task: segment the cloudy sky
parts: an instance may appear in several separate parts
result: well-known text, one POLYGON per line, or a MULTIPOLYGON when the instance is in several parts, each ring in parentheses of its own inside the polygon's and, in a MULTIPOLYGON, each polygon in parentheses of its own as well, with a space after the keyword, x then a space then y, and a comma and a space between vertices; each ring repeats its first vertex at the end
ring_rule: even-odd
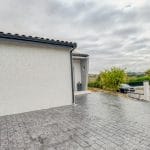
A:
POLYGON ((143 71, 150 68, 150 4, 149 0, 0 0, 0 30, 4 32, 8 32, 24 34, 36 36, 47 37, 62 40, 66 40, 70 41, 77 42, 79 50, 83 53, 88 53, 90 56, 90 73, 97 73, 102 70, 108 68, 112 66, 117 66, 127 68, 127 71, 143 71))

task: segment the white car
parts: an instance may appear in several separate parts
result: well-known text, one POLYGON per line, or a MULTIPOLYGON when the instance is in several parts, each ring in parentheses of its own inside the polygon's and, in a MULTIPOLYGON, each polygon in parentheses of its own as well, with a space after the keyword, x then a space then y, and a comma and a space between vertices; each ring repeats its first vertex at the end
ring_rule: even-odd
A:
POLYGON ((135 92, 135 89, 129 85, 127 84, 121 84, 119 90, 121 93, 134 92, 135 92))

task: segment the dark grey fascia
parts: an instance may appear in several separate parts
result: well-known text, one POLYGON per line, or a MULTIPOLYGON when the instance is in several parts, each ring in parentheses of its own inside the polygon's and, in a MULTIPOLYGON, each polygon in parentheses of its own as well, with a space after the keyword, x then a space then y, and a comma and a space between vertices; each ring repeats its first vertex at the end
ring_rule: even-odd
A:
POLYGON ((72 53, 72 56, 81 57, 88 57, 89 55, 88 54, 78 53, 72 53))

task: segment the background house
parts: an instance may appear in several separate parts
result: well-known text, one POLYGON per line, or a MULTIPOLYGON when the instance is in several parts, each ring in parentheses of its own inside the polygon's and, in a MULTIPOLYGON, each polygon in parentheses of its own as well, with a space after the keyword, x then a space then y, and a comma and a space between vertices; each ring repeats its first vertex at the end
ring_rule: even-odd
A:
POLYGON ((89 63, 89 56, 90 55, 81 53, 75 52, 73 52, 73 66, 74 82, 74 90, 77 91, 86 91, 87 89, 88 79, 89 63), (81 86, 78 84, 81 83, 81 86))

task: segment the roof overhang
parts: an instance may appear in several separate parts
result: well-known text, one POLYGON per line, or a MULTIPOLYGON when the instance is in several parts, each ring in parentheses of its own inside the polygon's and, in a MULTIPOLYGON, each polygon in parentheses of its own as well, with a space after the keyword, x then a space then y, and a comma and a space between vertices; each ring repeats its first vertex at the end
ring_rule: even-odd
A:
POLYGON ((56 46, 69 47, 73 49, 74 49, 78 46, 76 45, 78 44, 70 42, 66 41, 64 41, 57 40, 46 38, 36 37, 23 35, 15 34, 0 32, 0 39, 14 40, 26 42, 30 42, 42 44, 47 44, 56 46))

